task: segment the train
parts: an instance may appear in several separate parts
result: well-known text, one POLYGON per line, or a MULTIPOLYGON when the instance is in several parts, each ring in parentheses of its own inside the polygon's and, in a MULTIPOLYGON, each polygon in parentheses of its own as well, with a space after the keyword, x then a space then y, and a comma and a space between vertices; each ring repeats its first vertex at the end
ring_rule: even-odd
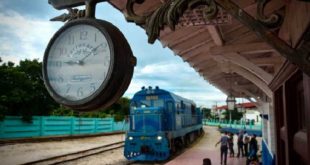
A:
POLYGON ((190 144, 203 134, 202 115, 200 108, 196 108, 196 104, 191 100, 183 98, 177 95, 162 89, 157 86, 155 88, 149 87, 148 88, 142 87, 141 90, 134 94, 134 95, 130 102, 130 114, 128 118, 129 122, 129 129, 126 135, 124 150, 124 155, 128 160, 139 161, 162 161, 166 160, 175 153, 190 144))

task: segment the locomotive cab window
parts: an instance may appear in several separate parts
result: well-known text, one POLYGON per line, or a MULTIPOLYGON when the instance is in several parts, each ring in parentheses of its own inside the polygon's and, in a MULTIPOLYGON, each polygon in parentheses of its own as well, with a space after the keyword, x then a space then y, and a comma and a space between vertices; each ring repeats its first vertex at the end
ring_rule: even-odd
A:
POLYGON ((183 101, 181 101, 181 109, 185 109, 185 105, 183 101))
POLYGON ((180 108, 180 106, 177 102, 176 104, 176 109, 179 110, 180 108))
POLYGON ((151 107, 151 101, 149 100, 141 100, 140 105, 141 108, 147 107, 151 107))
POLYGON ((136 109, 137 108, 137 104, 134 100, 134 102, 132 102, 130 106, 132 110, 133 109, 136 109))
POLYGON ((172 104, 174 103, 170 101, 168 102, 167 103, 167 108, 169 113, 172 113, 174 104, 172 104))
POLYGON ((164 101, 160 99, 161 100, 154 100, 153 102, 153 106, 156 107, 164 107, 164 101))
POLYGON ((191 108, 192 114, 195 114, 196 113, 195 109, 196 109, 195 105, 191 104, 191 108))

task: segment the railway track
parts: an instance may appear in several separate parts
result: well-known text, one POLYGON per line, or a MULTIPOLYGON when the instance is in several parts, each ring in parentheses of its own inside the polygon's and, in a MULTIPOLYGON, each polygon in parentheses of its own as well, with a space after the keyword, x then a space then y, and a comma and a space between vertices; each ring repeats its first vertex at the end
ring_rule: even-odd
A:
POLYGON ((34 161, 25 163, 22 165, 39 165, 46 164, 50 165, 59 164, 63 163, 77 160, 83 158, 95 155, 109 151, 124 147, 124 141, 120 141, 120 142, 113 143, 106 145, 104 145, 97 147, 85 150, 75 152, 67 154, 51 157, 44 159, 34 161))
POLYGON ((77 135, 65 136, 55 136, 37 137, 24 138, 14 139, 0 139, 0 146, 10 145, 24 143, 32 143, 43 142, 58 141, 69 140, 85 138, 93 137, 106 136, 121 134, 123 134, 126 132, 122 131, 117 131, 113 132, 104 133, 88 134, 77 135))

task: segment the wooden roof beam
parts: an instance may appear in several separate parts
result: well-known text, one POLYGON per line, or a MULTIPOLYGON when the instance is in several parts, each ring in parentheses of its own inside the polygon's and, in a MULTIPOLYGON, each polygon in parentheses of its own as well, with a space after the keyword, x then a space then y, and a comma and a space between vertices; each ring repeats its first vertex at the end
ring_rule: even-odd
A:
POLYGON ((188 61, 190 61, 190 63, 197 63, 194 61, 198 59, 200 61, 196 64, 203 65, 204 65, 204 61, 207 60, 208 60, 208 58, 204 59, 205 58, 201 58, 198 56, 206 56, 206 54, 218 55, 221 54, 236 52, 245 53, 261 53, 265 52, 276 51, 267 44, 263 42, 259 42, 257 43, 241 44, 237 44, 221 46, 217 46, 209 48, 206 46, 195 50, 186 55, 182 56, 183 60, 188 61))
POLYGON ((223 46, 219 46, 211 47, 209 51, 207 52, 210 54, 217 55, 229 53, 235 52, 238 53, 260 53, 276 51, 274 49, 266 43, 264 42, 258 42, 256 43, 236 44, 227 45, 223 46))
POLYGON ((282 64, 283 62, 282 58, 279 56, 271 56, 273 57, 259 58, 249 59, 251 62, 257 65, 271 65, 282 64))
POLYGON ((270 98, 272 98, 273 94, 271 90, 266 83, 257 77, 252 73, 240 67, 238 67, 234 66, 233 68, 232 66, 232 70, 243 77, 247 79, 257 86, 259 88, 270 98))
POLYGON ((230 60, 231 62, 240 66, 246 69, 254 74, 261 79, 267 84, 269 84, 273 78, 273 76, 259 67, 242 56, 236 53, 229 53, 224 55, 225 58, 230 60))
MULTIPOLYGON (((300 48, 296 49, 295 49, 289 46, 286 42, 279 38, 276 34, 272 33, 269 29, 255 18, 251 16, 240 8, 240 7, 230 0, 215 0, 216 4, 233 16, 236 19, 253 31, 255 31, 257 35, 258 36, 262 39, 269 44, 279 52, 280 52, 282 56, 292 63, 296 64, 303 72, 309 76, 310 76, 310 61, 308 57, 310 51, 308 49, 306 44, 304 47, 304 43, 300 48)), ((310 28, 309 25, 305 33, 304 37, 309 35, 310 33, 310 28)), ((268 23, 272 24, 271 22, 268 23)), ((307 39, 304 40, 307 41, 307 39)))
POLYGON ((184 42, 188 41, 190 39, 198 36, 202 34, 201 33, 205 32, 207 29, 203 28, 199 29, 187 35, 185 35, 181 37, 176 40, 174 41, 176 42, 172 42, 168 44, 169 46, 169 47, 173 48, 184 42))
MULTIPOLYGON (((272 81, 273 76, 261 68, 257 66, 242 56, 236 53, 229 53, 231 54, 226 54, 222 56, 218 55, 209 55, 213 57, 212 58, 222 64, 219 65, 226 65, 229 61, 247 70, 255 75, 267 84, 272 81)), ((202 62, 197 64, 197 68, 199 68, 201 66, 203 67, 204 64, 206 64, 206 62, 202 62)), ((226 72, 228 72, 229 67, 228 69, 226 66, 226 72)))
POLYGON ((204 52, 207 52, 211 46, 212 47, 216 45, 212 42, 212 38, 209 39, 205 40, 205 41, 195 45, 189 48, 183 50, 179 52, 179 55, 183 57, 187 57, 193 55, 191 54, 196 54, 204 52))
POLYGON ((244 78, 250 81, 254 84, 260 89, 270 98, 272 98, 272 94, 273 94, 271 90, 265 82, 261 79, 256 76, 256 75, 249 71, 237 65, 230 62, 225 61, 225 58, 223 57, 221 58, 216 58, 214 59, 223 64, 224 65, 220 65, 222 69, 223 72, 228 72, 226 73, 234 72, 238 74, 244 78))
POLYGON ((207 28, 211 37, 213 40, 215 44, 215 45, 220 46, 224 45, 224 40, 223 42, 222 36, 217 26, 212 25, 208 25, 207 28))
POLYGON ((196 56, 187 62, 191 65, 191 66, 196 67, 197 65, 198 64, 202 61, 208 60, 212 59, 209 55, 205 54, 197 56, 196 56))
MULTIPOLYGON (((179 27, 177 26, 175 30, 170 32, 171 33, 160 34, 159 39, 164 47, 169 45, 172 41, 178 40, 178 39, 183 37, 185 34, 185 36, 190 34, 192 32, 190 31, 195 31, 200 29, 203 27, 193 26, 179 27)), ((166 27, 164 28, 168 28, 170 27, 166 27)))

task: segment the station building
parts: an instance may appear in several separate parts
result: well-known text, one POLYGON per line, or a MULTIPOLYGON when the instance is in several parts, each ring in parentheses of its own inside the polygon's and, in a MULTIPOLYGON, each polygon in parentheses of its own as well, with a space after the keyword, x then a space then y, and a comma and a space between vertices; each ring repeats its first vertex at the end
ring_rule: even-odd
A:
POLYGON ((297 165, 309 164, 310 150, 310 58, 309 52, 310 26, 310 2, 306 0, 274 0, 270 1, 252 0, 190 0, 186 1, 176 0, 110 0, 109 3, 122 12, 128 21, 132 22, 145 29, 151 43, 158 39, 163 46, 169 48, 186 62, 190 64, 203 78, 228 95, 230 94, 236 97, 245 98, 254 101, 257 108, 263 117, 263 159, 264 164, 288 165, 292 164, 297 165))

